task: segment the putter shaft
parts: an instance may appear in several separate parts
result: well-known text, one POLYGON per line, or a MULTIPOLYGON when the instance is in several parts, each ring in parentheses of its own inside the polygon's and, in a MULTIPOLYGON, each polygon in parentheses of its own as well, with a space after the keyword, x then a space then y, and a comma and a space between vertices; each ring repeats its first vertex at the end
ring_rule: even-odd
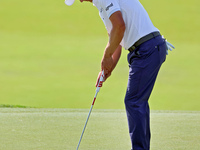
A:
MULTIPOLYGON (((78 145, 76 150, 78 150, 80 144, 85 130, 86 126, 90 116, 92 109, 94 104, 93 104, 92 104, 87 118, 82 132, 78 145)), ((94 102, 96 98, 94 98, 93 103, 95 103, 94 102)))
POLYGON ((89 119, 90 115, 92 111, 92 109, 94 105, 97 95, 100 89, 101 86, 102 88, 102 84, 104 80, 104 71, 102 71, 101 76, 98 83, 96 90, 96 91, 92 104, 88 115, 83 129, 79 142, 77 147, 76 150, 78 150, 79 147, 84 133, 87 123, 89 119))

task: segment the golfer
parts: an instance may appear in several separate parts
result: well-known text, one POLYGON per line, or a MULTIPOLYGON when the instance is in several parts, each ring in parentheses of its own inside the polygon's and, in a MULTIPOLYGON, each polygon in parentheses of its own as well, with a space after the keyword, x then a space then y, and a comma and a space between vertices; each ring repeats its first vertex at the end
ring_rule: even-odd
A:
POLYGON ((130 52, 128 54, 129 71, 129 75, 126 95, 125 98, 125 104, 129 128, 129 132, 132 145, 132 150, 150 150, 150 128, 149 107, 148 100, 152 91, 157 75, 162 64, 166 58, 166 51, 168 50, 166 42, 162 37, 159 31, 152 23, 147 13, 144 8, 138 0, 80 0, 81 2, 86 1, 92 2, 94 6, 96 6, 99 11, 99 14, 106 27, 109 36, 109 40, 105 49, 101 63, 101 70, 104 70, 105 76, 105 80, 110 76, 118 61, 120 57, 122 47, 130 52))

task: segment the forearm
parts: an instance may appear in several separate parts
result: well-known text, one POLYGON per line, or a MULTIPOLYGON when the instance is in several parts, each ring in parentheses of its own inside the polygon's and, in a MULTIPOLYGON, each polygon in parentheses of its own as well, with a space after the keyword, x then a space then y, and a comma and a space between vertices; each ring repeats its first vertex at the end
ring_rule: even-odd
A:
POLYGON ((112 71, 115 67, 120 57, 121 51, 121 47, 120 43, 123 37, 124 31, 122 30, 115 29, 119 31, 113 31, 115 30, 114 28, 111 32, 109 41, 105 49, 101 64, 101 69, 106 71, 105 72, 105 73, 112 72, 112 71))
POLYGON ((122 48, 120 44, 115 51, 112 56, 113 62, 112 70, 114 70, 114 69, 118 62, 120 58, 121 54, 121 50, 122 48))
POLYGON ((107 57, 111 57, 114 53, 117 48, 118 50, 118 48, 120 45, 120 43, 124 35, 124 26, 120 27, 113 28, 115 27, 112 28, 109 38, 109 41, 105 49, 104 53, 104 57, 109 58, 107 57))
POLYGON ((103 71, 104 69, 105 80, 110 76, 112 71, 113 71, 117 64, 121 55, 121 50, 122 48, 120 44, 115 50, 111 57, 108 59, 103 59, 101 63, 102 69, 103 71), (104 68, 104 64, 108 64, 106 65, 110 67, 105 68, 107 67, 104 68))

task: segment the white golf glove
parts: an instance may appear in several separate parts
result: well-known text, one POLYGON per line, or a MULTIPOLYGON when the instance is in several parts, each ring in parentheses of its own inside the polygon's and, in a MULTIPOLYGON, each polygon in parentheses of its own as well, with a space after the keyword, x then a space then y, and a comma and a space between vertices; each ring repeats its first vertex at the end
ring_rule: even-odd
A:
POLYGON ((172 51, 172 50, 176 48, 170 43, 169 42, 168 43, 166 39, 166 47, 167 47, 166 51, 166 55, 168 55, 168 50, 172 51))

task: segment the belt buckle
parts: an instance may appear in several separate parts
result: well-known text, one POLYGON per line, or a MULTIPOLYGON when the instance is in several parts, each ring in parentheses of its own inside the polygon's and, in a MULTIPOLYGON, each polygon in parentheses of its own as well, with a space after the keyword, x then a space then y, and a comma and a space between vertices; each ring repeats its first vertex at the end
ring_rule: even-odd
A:
POLYGON ((132 45, 129 49, 130 52, 134 51, 136 48, 136 46, 132 45))

